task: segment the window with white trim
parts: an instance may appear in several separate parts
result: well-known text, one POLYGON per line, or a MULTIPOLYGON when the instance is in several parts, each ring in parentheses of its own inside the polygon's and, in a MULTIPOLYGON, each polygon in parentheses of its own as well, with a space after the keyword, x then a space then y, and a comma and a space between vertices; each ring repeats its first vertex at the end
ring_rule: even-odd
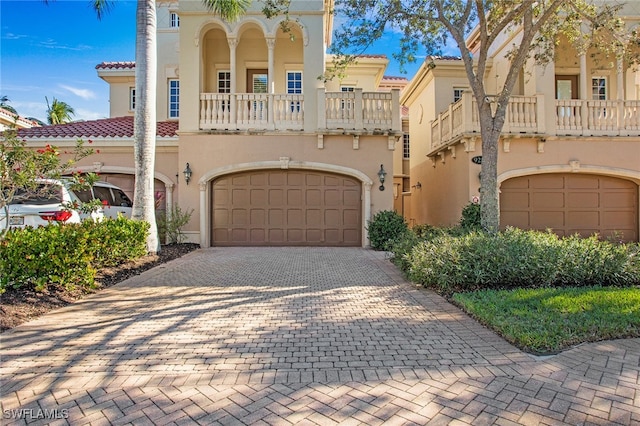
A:
POLYGON ((169 110, 169 118, 179 118, 179 79, 170 79, 169 82, 169 104, 168 102, 169 110))
POLYGON ((405 160, 410 158, 410 142, 409 134, 405 133, 404 135, 403 133, 403 159, 405 159, 405 160))
POLYGON ((179 28, 179 15, 175 12, 171 12, 170 15, 170 24, 171 28, 179 28))
POLYGON ((224 70, 218 72, 218 93, 230 93, 231 87, 231 76, 230 71, 224 70))
MULTIPOLYGON (((290 94, 302 94, 302 71, 287 71, 286 73, 287 93, 290 94)), ((299 112, 301 108, 301 101, 292 101, 290 106, 292 112, 299 112)))
POLYGON ((607 81, 606 77, 592 77, 592 100, 607 100, 607 81))
POLYGON ((130 87, 129 90, 129 110, 131 111, 135 110, 136 96, 135 97, 136 93, 135 87, 130 87))
POLYGON ((466 88, 454 87, 453 90, 453 101, 454 103, 461 99, 466 88))

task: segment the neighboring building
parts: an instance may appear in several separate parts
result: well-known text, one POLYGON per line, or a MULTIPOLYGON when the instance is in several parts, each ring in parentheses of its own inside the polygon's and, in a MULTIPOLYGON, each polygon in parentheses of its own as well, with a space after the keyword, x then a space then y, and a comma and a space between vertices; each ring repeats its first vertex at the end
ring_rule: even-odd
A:
MULTIPOLYGON (((561 235, 598 233, 605 238, 621 234, 626 241, 638 241, 639 232, 640 136, 640 71, 612 58, 606 58, 594 50, 581 55, 566 41, 561 40, 557 47, 555 61, 545 67, 530 65, 522 73, 511 98, 500 146, 498 166, 498 181, 500 188, 501 227, 512 226, 528 229, 550 229, 561 235)), ((410 111, 412 210, 405 216, 412 221, 437 225, 453 225, 459 220, 462 208, 479 194, 480 159, 482 152, 476 108, 460 58, 442 57, 425 62, 404 92, 401 101, 410 111)), ((490 66, 485 75, 489 90, 494 90, 505 78, 508 61, 505 57, 510 42, 491 52, 490 66)), ((631 3, 621 13, 630 29, 640 24, 640 6, 631 3)))
POLYGON ((0 132, 10 128, 21 129, 27 128, 36 127, 40 125, 39 123, 31 119, 22 117, 16 114, 9 110, 0 107, 0 132))
MULTIPOLYGON (((367 246, 366 224, 374 212, 394 208, 391 178, 381 192, 378 173, 382 164, 390 179, 394 174, 394 148, 403 138, 398 88, 378 92, 388 60, 383 56, 362 56, 342 80, 325 81, 321 77, 332 61, 325 48, 331 44, 333 0, 293 0, 290 9, 292 31, 286 34, 280 27, 281 18, 267 21, 256 4, 236 23, 228 24, 206 10, 200 1, 157 1, 158 49, 156 196, 160 209, 177 203, 183 211, 195 211, 185 231, 190 240, 204 245, 288 245, 367 246), (187 167, 193 172, 188 183, 183 172, 187 167)), ((135 63, 111 62, 97 65, 98 75, 110 85, 110 119, 44 128, 20 133, 31 145, 52 144, 71 147, 78 137, 91 141, 90 146, 99 151, 81 163, 81 168, 99 171, 102 177, 124 188, 132 195, 134 166, 133 155, 133 112, 135 108, 135 63)))

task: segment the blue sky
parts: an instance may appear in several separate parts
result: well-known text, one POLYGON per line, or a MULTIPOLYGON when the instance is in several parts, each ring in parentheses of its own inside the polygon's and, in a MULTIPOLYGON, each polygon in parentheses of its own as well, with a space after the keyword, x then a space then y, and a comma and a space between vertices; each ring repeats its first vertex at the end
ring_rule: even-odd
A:
MULTIPOLYGON (((99 21, 88 0, 49 0, 48 5, 41 0, 0 0, 0 94, 9 98, 10 103, 22 116, 39 118, 44 121, 46 116, 46 97, 51 101, 53 97, 65 102, 75 109, 77 120, 90 120, 109 117, 108 85, 96 75, 95 65, 107 61, 135 61, 135 14, 136 2, 131 0, 117 0, 112 9, 99 21)), ((391 52, 399 46, 393 44, 393 35, 389 34, 368 53, 385 53, 392 62, 391 52)), ((420 64, 408 64, 406 74, 401 74, 396 63, 391 62, 387 70, 388 75, 412 77, 420 64)))

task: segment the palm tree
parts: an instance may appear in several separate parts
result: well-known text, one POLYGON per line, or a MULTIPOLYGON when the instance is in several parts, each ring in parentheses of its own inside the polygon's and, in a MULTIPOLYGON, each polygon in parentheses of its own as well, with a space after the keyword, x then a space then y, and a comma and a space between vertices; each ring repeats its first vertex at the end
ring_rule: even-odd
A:
POLYGON ((144 220, 150 224, 149 234, 147 238, 147 252, 152 253, 160 252, 160 241, 158 236, 155 212, 154 185, 156 130, 156 100, 157 78, 156 29, 156 15, 155 0, 138 0, 136 12, 136 59, 135 64, 136 104, 134 114, 134 147, 135 181, 132 218, 136 220, 144 220))
POLYGON ((230 22, 236 21, 239 17, 243 15, 251 4, 253 0, 203 0, 204 5, 209 9, 209 11, 219 15, 223 19, 230 22))
POLYGON ((17 115, 17 111, 10 105, 9 104, 10 100, 9 99, 6 95, 2 95, 1 97, 0 95, 0 108, 2 108, 16 115, 17 115))
POLYGON ((72 120, 71 116, 75 115, 75 111, 71 106, 64 102, 58 100, 54 97, 50 105, 47 97, 45 97, 47 104, 47 122, 52 125, 57 124, 62 124, 71 122, 72 120))

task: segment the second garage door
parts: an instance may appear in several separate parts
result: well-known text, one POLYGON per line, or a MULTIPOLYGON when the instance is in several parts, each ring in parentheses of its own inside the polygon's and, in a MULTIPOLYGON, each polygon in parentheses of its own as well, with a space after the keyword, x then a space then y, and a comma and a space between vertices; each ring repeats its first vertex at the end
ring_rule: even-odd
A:
POLYGON ((578 233, 585 236, 597 233, 605 237, 620 233, 625 241, 638 241, 638 186, 633 182, 623 179, 605 176, 582 174, 541 174, 510 179, 502 183, 500 199, 501 209, 501 224, 503 228, 508 225, 526 229, 536 229, 540 230, 551 229, 557 234, 566 236, 578 233))
POLYGON ((361 246, 361 184, 355 179, 347 176, 313 171, 281 170, 263 170, 228 175, 216 179, 212 186, 212 245, 245 245, 249 246, 272 245, 347 246, 361 246))

